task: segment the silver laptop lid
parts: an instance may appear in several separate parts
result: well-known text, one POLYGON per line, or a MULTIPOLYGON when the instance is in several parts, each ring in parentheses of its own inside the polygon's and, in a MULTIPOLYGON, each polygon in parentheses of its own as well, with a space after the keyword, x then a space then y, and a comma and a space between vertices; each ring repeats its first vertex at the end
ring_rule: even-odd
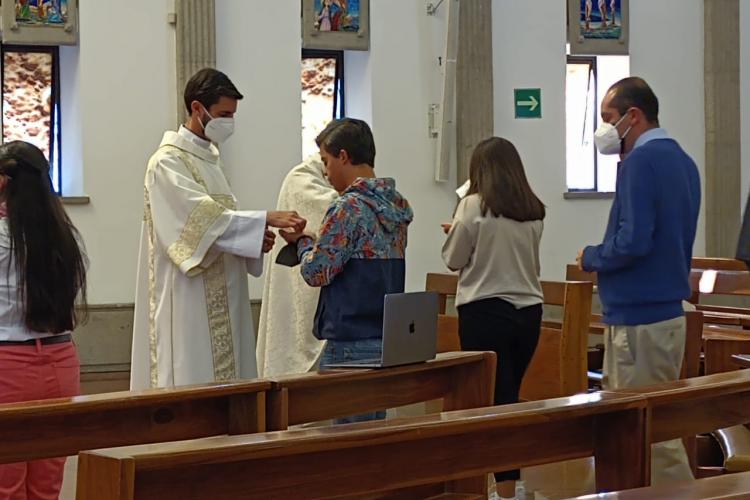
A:
POLYGON ((425 361, 435 358, 437 345, 438 294, 434 292, 414 292, 412 293, 388 294, 384 298, 383 337, 383 347, 382 362, 383 366, 394 366, 425 361))

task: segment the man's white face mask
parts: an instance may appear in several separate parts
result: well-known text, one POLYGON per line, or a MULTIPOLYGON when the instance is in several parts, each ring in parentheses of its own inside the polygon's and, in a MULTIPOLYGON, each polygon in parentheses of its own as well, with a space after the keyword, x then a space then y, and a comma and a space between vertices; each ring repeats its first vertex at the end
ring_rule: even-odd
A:
POLYGON ((621 137, 616 128, 627 116, 625 113, 614 125, 603 121, 596 131, 594 136, 594 140, 596 147, 601 154, 608 155, 620 154, 622 142, 625 139, 632 127, 629 127, 621 137))
POLYGON ((225 142, 234 133, 235 123, 234 118, 223 117, 215 118, 211 116, 207 109, 204 109, 210 120, 204 125, 202 124, 204 128, 204 133, 206 137, 217 145, 225 142))

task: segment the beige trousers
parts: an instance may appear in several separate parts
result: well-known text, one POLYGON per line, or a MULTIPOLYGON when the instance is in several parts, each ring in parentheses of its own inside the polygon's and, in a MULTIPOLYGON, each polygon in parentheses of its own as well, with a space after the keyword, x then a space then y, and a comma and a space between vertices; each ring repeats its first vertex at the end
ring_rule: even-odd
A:
MULTIPOLYGON (((605 333, 605 347, 603 371, 603 386, 604 390, 644 386, 664 382, 673 381, 679 378, 684 355, 686 332, 685 317, 645 325, 627 326, 610 326, 605 333)), ((686 452, 681 439, 652 444, 651 477, 651 485, 669 482, 689 480, 693 478, 686 452)))

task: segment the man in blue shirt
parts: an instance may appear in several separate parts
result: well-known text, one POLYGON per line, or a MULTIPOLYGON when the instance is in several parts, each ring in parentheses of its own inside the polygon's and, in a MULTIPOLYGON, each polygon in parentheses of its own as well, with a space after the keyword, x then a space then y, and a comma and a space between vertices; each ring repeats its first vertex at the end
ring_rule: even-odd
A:
MULTIPOLYGON (((658 99, 644 80, 632 77, 617 82, 609 89, 601 104, 602 126, 595 132, 595 144, 602 154, 620 154, 622 161, 618 170, 616 191, 604 240, 600 245, 587 247, 578 254, 580 269, 598 273, 598 288, 603 310, 603 318, 608 327, 605 337, 604 389, 612 389, 642 386, 679 379, 685 346, 685 321, 682 302, 690 296, 689 274, 700 204, 700 178, 695 163, 658 123, 658 99)), ((681 439, 654 445, 652 453, 652 484, 672 480, 693 479, 681 439)))

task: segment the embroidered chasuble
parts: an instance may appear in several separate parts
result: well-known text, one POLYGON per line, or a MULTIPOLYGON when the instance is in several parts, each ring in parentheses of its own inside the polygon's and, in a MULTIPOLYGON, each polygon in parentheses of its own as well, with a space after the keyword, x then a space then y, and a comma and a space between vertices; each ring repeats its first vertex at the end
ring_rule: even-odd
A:
MULTIPOLYGON (((309 371, 315 366, 325 342, 316 339, 312 334, 314 317, 320 290, 309 286, 304 282, 298 267, 293 268, 272 264, 266 272, 259 326, 257 353, 259 373, 262 378, 309 371)), ((323 175, 323 164, 317 152, 288 173, 282 185, 277 204, 277 210, 294 210, 307 220, 307 230, 317 231, 329 206, 338 194, 323 175)), ((277 254, 284 246, 282 241, 276 245, 271 255, 270 262, 274 262, 277 254)))
POLYGON ((131 365, 131 390, 153 387, 165 387, 257 377, 254 336, 248 292, 247 273, 258 276, 262 273, 262 246, 267 213, 260 211, 240 211, 223 172, 218 149, 183 127, 177 132, 166 132, 159 148, 149 161, 144 182, 144 219, 141 231, 131 365))

